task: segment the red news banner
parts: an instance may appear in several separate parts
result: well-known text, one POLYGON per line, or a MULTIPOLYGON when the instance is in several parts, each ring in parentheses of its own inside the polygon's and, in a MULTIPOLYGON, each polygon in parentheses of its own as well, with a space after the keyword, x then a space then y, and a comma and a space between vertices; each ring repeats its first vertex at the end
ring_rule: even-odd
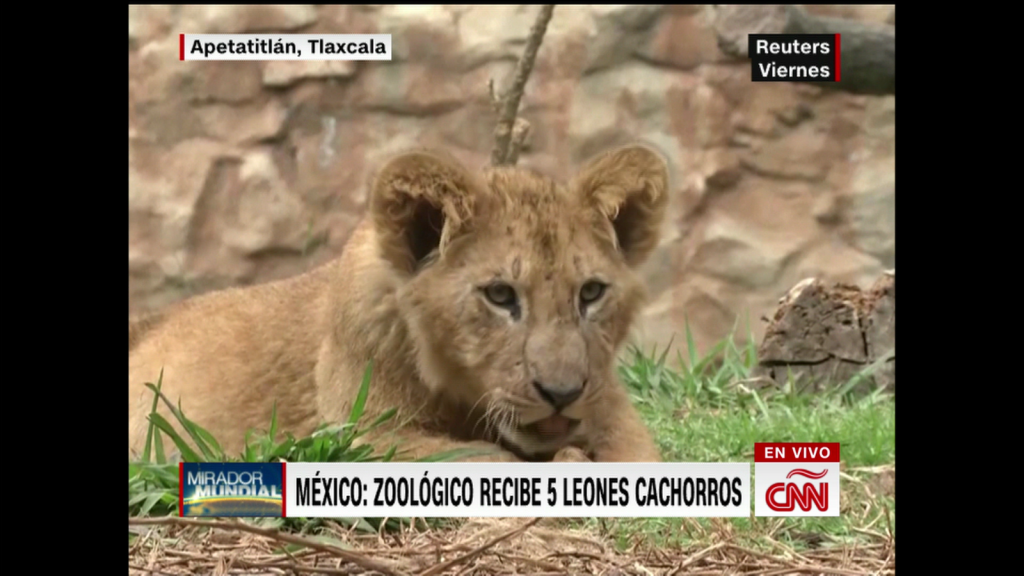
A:
POLYGON ((839 516, 840 506, 840 443, 755 443, 754 498, 756 516, 783 516, 828 517, 839 516))

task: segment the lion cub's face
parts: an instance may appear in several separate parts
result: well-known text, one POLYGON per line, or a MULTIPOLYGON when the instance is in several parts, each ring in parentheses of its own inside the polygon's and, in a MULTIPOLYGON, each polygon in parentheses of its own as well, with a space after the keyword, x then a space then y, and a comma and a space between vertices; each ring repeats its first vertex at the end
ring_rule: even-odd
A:
POLYGON ((595 159, 566 186, 514 167, 495 169, 477 178, 451 159, 431 153, 412 153, 395 159, 383 169, 374 186, 371 208, 384 255, 405 277, 397 298, 417 346, 417 360, 422 377, 429 387, 483 410, 485 426, 493 426, 504 439, 528 453, 555 450, 586 426, 585 417, 601 399, 603 388, 616 385, 613 375, 616 352, 625 338, 646 294, 634 271, 656 245, 666 202, 667 171, 663 159, 644 147, 627 147, 595 159))

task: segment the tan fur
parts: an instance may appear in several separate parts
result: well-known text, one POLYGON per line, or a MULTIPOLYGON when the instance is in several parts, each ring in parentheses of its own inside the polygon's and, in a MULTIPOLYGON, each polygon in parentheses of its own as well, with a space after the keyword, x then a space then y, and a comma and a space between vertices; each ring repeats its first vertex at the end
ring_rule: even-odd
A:
POLYGON ((129 323, 129 454, 141 452, 152 396, 143 384, 156 381, 163 369, 163 392, 234 454, 240 452, 247 429, 266 429, 275 401, 281 430, 307 435, 320 423, 346 421, 368 363, 373 360, 373 376, 364 418, 367 422, 393 407, 402 426, 379 441, 397 440, 409 458, 471 445, 493 448, 484 460, 553 459, 563 461, 658 461, 659 453, 616 376, 616 356, 646 296, 635 270, 655 247, 667 200, 667 168, 661 157, 643 146, 630 146, 598 156, 565 185, 521 168, 493 168, 475 175, 443 153, 422 151, 403 154, 384 166, 373 182, 369 211, 338 259, 300 276, 277 282, 210 293, 170 307, 153 320, 129 323), (582 387, 582 394, 561 413, 578 423, 573 430, 545 433, 544 423, 556 410, 543 399, 535 381, 556 392, 582 387), (517 305, 497 305, 485 286, 499 279, 515 290, 517 305), (601 297, 584 308, 580 288, 594 278, 608 285, 601 297))
POLYGON ((131 351, 134 347, 150 329, 159 324, 163 317, 161 314, 152 314, 148 315, 142 315, 129 318, 129 351, 131 351))

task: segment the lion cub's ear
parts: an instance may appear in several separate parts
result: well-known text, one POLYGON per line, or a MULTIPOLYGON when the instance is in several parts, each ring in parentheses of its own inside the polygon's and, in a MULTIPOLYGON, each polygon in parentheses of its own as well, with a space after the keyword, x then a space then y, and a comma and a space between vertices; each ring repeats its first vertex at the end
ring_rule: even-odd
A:
POLYGON ((649 256, 659 241, 661 224, 667 208, 668 167, 664 158, 651 149, 640 145, 631 145, 605 153, 590 161, 578 174, 572 182, 573 190, 584 197, 584 202, 595 208, 600 216, 610 220, 615 236, 615 240, 627 263, 634 267, 643 263, 649 256))
POLYGON ((458 161, 439 152, 417 151, 403 154, 391 160, 379 171, 372 185, 369 211, 379 238, 383 256, 404 272, 414 273, 427 260, 441 253, 455 234, 467 228, 478 186, 469 173, 458 161))

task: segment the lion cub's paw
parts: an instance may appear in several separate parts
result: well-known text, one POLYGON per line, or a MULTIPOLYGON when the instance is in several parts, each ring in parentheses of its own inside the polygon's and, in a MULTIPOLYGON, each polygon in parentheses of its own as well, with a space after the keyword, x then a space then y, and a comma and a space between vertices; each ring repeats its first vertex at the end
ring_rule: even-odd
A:
POLYGON ((592 461, 583 450, 574 446, 567 446, 558 451, 553 458, 553 462, 590 462, 592 461))

